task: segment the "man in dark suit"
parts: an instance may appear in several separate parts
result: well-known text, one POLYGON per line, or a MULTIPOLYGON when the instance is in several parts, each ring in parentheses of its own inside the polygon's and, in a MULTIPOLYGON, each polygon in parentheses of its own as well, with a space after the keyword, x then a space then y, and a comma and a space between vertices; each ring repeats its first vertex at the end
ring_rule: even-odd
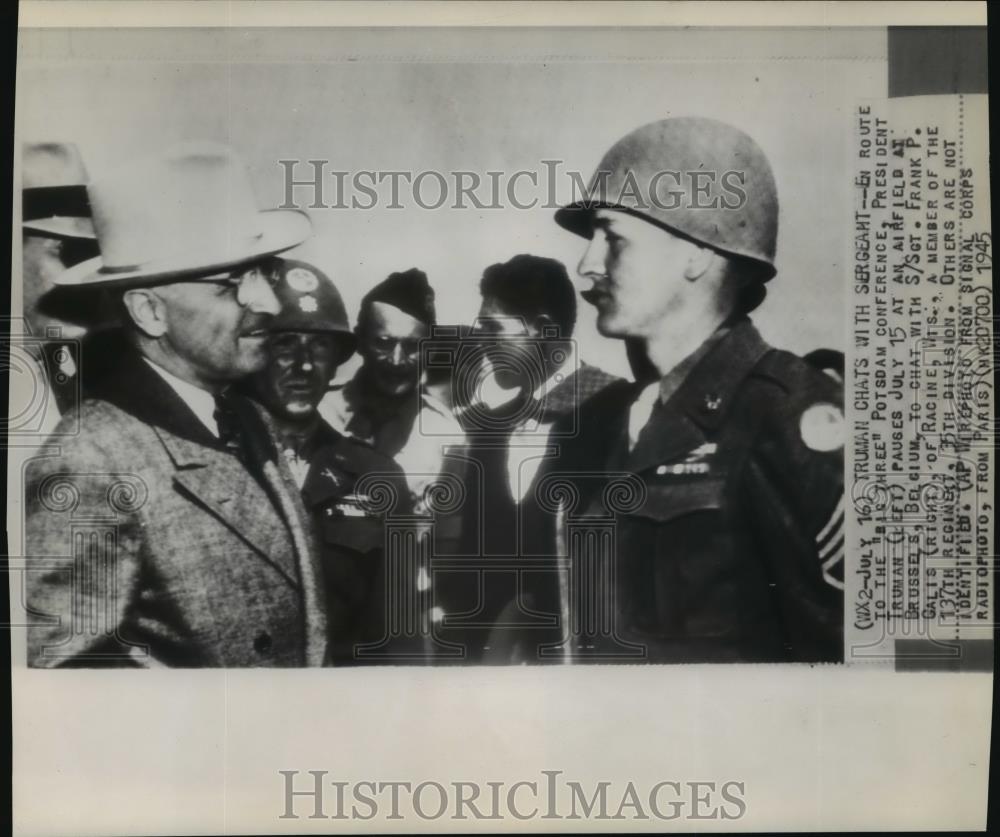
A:
POLYGON ((228 147, 199 143, 185 145, 126 167, 87 187, 102 255, 62 273, 55 281, 84 300, 99 292, 117 297, 130 348, 88 400, 63 421, 77 421, 80 431, 62 442, 56 455, 35 460, 28 470, 25 502, 28 569, 28 611, 36 617, 28 632, 28 663, 40 667, 64 665, 277 666, 321 665, 326 658, 326 609, 317 558, 295 482, 256 406, 229 391, 230 384, 265 364, 268 320, 280 310, 272 288, 270 257, 303 241, 310 233, 309 219, 299 212, 258 211, 244 166, 228 147))
POLYGON ((467 497, 463 506, 463 552, 470 566, 437 573, 435 591, 441 612, 439 636, 465 645, 472 660, 494 663, 535 662, 537 645, 559 639, 559 610, 557 556, 550 513, 539 504, 536 491, 566 436, 574 434, 579 406, 614 381, 614 377, 579 360, 572 337, 576 322, 576 293, 564 266, 556 260, 524 254, 485 269, 480 285, 482 303, 460 363, 476 367, 475 374, 457 374, 457 400, 468 441, 467 497), (506 401, 493 407, 481 396, 491 380, 509 395, 506 401))
MULTIPOLYGON (((604 626, 569 638, 566 658, 585 661, 599 645, 606 659, 682 662, 831 661, 842 659, 844 517, 842 384, 804 359, 768 346, 747 316, 765 296, 765 284, 775 275, 778 205, 774 179, 766 156, 749 136, 729 124, 702 118, 670 118, 639 128, 614 145, 602 160, 584 200, 556 212, 556 221, 588 241, 578 272, 594 284, 583 296, 598 309, 597 327, 604 336, 627 340, 642 379, 635 386, 610 388, 584 406, 580 434, 567 444, 560 467, 581 486, 572 516, 578 521, 605 520, 611 535, 599 553, 601 577, 583 578, 600 610, 577 610, 577 622, 604 626), (630 490, 612 495, 600 484, 588 491, 582 474, 624 474, 630 490)), ((582 556, 570 556, 582 573, 582 556)))

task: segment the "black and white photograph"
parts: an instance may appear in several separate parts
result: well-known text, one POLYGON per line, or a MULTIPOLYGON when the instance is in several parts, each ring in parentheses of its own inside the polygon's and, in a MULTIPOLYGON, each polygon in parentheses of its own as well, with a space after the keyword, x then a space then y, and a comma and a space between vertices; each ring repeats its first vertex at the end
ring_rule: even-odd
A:
MULTIPOLYGON (((837 280, 843 240, 808 232, 831 227, 837 199, 813 200, 827 187, 816 159, 842 159, 845 149, 827 106, 789 131, 790 111, 809 107, 810 86, 829 80, 781 68, 747 83, 753 98, 715 92, 719 71, 683 78, 668 108, 623 92, 672 78, 660 65, 295 64, 102 62, 26 69, 25 132, 40 139, 22 145, 24 319, 47 390, 39 394, 55 445, 25 464, 25 548, 31 556, 76 555, 76 570, 56 565, 27 577, 27 610, 47 617, 29 630, 28 665, 305 666, 373 663, 836 662, 843 659, 843 287, 837 280), (80 518, 106 521, 89 531, 74 526, 80 518), (124 127, 108 130, 120 111, 132 112, 124 127), (560 100, 581 111, 569 125, 560 100)), ((220 48, 233 37, 198 31, 185 37, 188 50, 220 48)))
MULTIPOLYGON (((531 752, 545 752, 547 737, 534 738, 524 683, 547 718, 559 705, 540 695, 635 694, 637 718, 663 705, 673 689, 696 726, 714 723, 697 708, 703 688, 736 696, 791 683, 757 732, 805 710, 803 758, 826 758, 822 681, 852 692, 861 677, 993 679, 992 386, 993 364, 985 27, 900 31, 885 26, 300 26, 285 3, 282 25, 69 26, 48 22, 18 31, 12 305, 6 349, 11 392, 6 434, 12 661, 27 695, 62 690, 73 676, 95 697, 117 684, 187 701, 224 682, 223 824, 198 820, 197 808, 159 822, 182 831, 394 826, 360 728, 332 739, 326 763, 232 742, 235 721, 286 694, 295 731, 288 742, 349 725, 347 713, 311 728, 305 706, 393 716, 384 686, 434 709, 406 714, 459 738, 485 701, 512 706, 531 752), (446 708, 467 691, 474 712, 448 728, 446 708)), ((724 757, 675 763, 661 781, 610 766, 607 804, 623 828, 913 826, 930 801, 897 818, 858 820, 799 802, 786 819, 724 757)), ((474 819, 579 828, 578 805, 597 786, 596 762, 511 758, 507 788, 493 789, 492 817, 483 773, 471 771, 474 819)), ((466 802, 457 774, 421 773, 415 755, 393 774, 439 788, 404 801, 412 828, 460 828, 466 802)), ((88 818, 85 833, 159 830, 141 819, 88 818)), ((969 735, 948 740, 968 763, 969 735)))

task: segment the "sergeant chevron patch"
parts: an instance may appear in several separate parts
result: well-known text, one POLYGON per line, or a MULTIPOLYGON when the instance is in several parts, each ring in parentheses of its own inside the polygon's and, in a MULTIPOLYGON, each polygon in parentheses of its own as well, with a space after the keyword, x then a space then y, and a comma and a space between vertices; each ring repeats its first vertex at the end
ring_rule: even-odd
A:
POLYGON ((842 496, 836 506, 830 518, 816 537, 818 556, 822 566, 823 579, 832 586, 840 590, 844 589, 843 580, 837 576, 842 575, 842 564, 844 556, 845 537, 844 532, 844 501, 842 496))

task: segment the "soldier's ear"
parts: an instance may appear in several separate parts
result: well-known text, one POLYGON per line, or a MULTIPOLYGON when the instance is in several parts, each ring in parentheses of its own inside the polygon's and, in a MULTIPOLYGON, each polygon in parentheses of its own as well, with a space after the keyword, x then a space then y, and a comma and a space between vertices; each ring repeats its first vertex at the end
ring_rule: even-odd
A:
POLYGON ((699 246, 692 243, 690 246, 690 254, 684 271, 685 278, 692 282, 698 280, 708 272, 716 257, 715 252, 709 248, 699 246))
POLYGON ((154 289, 147 288, 125 290, 122 299, 125 309, 137 328, 147 336, 154 339, 161 337, 167 330, 166 312, 164 303, 154 289))

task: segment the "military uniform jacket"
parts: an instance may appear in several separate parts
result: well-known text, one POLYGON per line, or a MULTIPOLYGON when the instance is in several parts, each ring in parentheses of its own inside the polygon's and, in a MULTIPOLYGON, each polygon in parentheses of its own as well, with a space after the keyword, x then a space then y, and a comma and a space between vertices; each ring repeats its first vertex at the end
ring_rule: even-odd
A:
POLYGON ((318 409, 325 421, 337 432, 367 444, 381 454, 392 458, 404 472, 415 508, 425 513, 424 496, 427 489, 449 465, 446 461, 446 447, 461 445, 464 441, 463 429, 448 407, 423 387, 409 397, 396 401, 384 399, 365 388, 363 368, 345 385, 332 388, 320 403, 318 409))
POLYGON ((386 516, 411 514, 410 493, 404 474, 395 462, 359 440, 341 435, 323 421, 305 454, 309 464, 302 490, 303 501, 313 520, 331 614, 328 622, 331 662, 336 665, 357 663, 356 648, 362 644, 376 642, 384 637, 386 622, 386 573, 385 558, 386 516))
POLYGON ((182 666, 298 666, 322 664, 325 656, 326 614, 319 568, 304 510, 286 463, 278 456, 253 475, 238 457, 219 443, 168 384, 138 356, 129 354, 98 394, 79 407, 80 434, 60 439, 60 452, 29 463, 26 478, 27 605, 35 620, 28 632, 28 663, 33 666, 165 665, 182 666))
POLYGON ((568 445, 560 467, 570 471, 620 473, 637 477, 608 508, 609 493, 586 488, 592 481, 579 480, 581 500, 574 513, 596 518, 614 516, 617 588, 614 595, 616 632, 623 642, 642 646, 650 662, 831 661, 842 659, 843 447, 841 385, 796 356, 767 346, 748 319, 739 322, 699 361, 666 403, 658 404, 631 451, 628 447, 628 409, 640 390, 636 385, 613 385, 585 405, 580 435, 568 445))

